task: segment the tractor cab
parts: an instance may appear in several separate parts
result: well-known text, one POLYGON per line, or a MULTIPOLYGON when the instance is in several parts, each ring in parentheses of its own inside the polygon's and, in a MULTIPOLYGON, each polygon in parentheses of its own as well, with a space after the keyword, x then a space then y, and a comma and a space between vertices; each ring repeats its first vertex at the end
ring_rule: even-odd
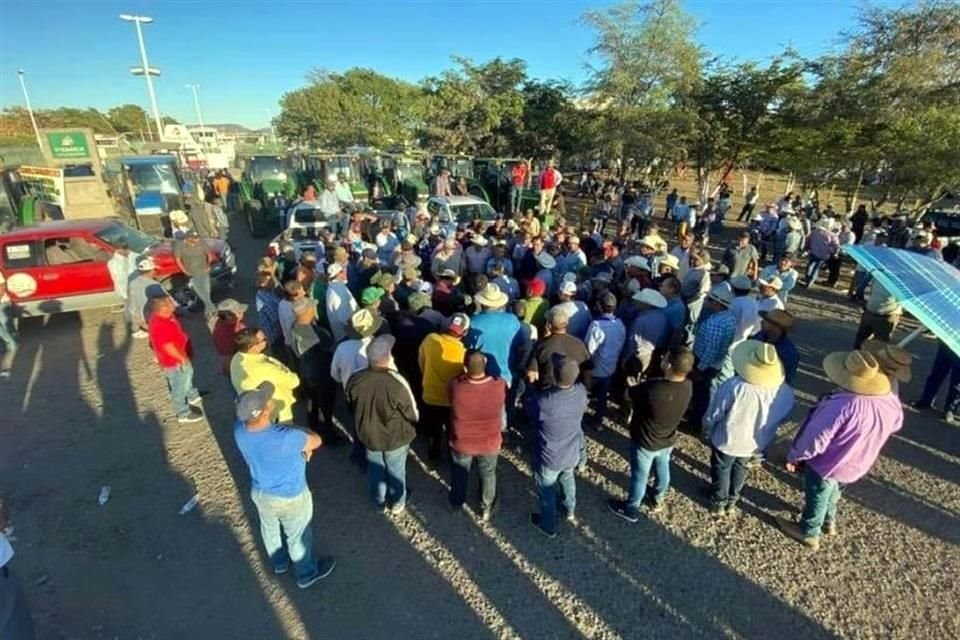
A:
MULTIPOLYGON (((497 211, 508 213, 513 209, 511 201, 512 185, 512 174, 514 167, 525 162, 522 158, 476 158, 473 162, 477 180, 489 197, 488 201, 497 211)), ((528 169, 527 183, 521 191, 520 200, 517 208, 521 211, 538 206, 539 202, 539 190, 530 187, 532 180, 528 169)))
POLYGON ((174 210, 185 210, 187 206, 187 195, 184 191, 185 184, 178 165, 178 158, 172 155, 122 156, 120 160, 121 177, 123 184, 124 196, 129 199, 138 228, 146 233, 156 235, 168 235, 170 230, 169 213, 174 210))
POLYGON ((285 217, 287 204, 296 196, 297 185, 294 179, 294 172, 290 162, 282 156, 274 155, 253 155, 242 160, 243 170, 242 177, 237 187, 239 191, 240 209, 250 232, 255 237, 260 237, 266 234, 266 228, 272 224, 279 225, 285 217))
POLYGON ((311 183, 319 191, 323 189, 328 179, 338 180, 342 174, 350 187, 350 191, 354 202, 367 203, 369 195, 359 157, 352 154, 311 154, 304 157, 301 188, 311 183))
POLYGON ((408 204, 415 204, 426 200, 428 193, 423 159, 413 154, 380 154, 375 165, 379 170, 372 174, 372 191, 374 195, 372 199, 374 209, 398 209, 402 206, 401 199, 408 204))

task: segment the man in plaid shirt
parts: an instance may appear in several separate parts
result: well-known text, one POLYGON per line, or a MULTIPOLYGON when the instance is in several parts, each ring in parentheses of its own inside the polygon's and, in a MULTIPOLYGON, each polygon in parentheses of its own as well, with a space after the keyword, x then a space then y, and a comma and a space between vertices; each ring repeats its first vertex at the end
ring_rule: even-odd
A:
POLYGON ((256 283, 257 289, 255 296, 255 306, 257 313, 259 327, 266 336, 272 353, 279 354, 284 352, 284 339, 280 327, 278 308, 280 300, 275 291, 274 279, 268 273, 262 273, 257 276, 256 283))
POLYGON ((695 368, 691 375, 694 385, 690 412, 690 423, 696 427, 700 425, 709 403, 712 383, 722 368, 724 361, 729 355, 735 336, 737 324, 736 319, 729 309, 734 295, 725 283, 713 287, 707 296, 705 310, 709 310, 709 315, 700 322, 696 330, 693 348, 695 359, 695 368))

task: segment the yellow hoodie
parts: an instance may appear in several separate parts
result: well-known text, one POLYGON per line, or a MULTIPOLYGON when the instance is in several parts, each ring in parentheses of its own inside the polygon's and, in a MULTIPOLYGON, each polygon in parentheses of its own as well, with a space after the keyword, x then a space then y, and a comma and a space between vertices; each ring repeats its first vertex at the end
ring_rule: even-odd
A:
POLYGON ((235 391, 239 394, 245 391, 254 390, 263 382, 269 382, 275 386, 275 393, 273 399, 277 406, 278 422, 291 422, 293 417, 292 407, 295 400, 293 391, 299 386, 299 377, 279 361, 264 354, 258 354, 236 353, 230 361, 230 378, 235 391))

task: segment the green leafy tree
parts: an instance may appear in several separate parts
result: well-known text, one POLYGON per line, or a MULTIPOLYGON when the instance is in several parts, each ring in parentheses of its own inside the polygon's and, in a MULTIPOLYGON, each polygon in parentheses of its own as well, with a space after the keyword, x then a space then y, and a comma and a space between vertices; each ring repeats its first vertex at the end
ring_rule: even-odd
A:
POLYGON ((132 104, 125 104, 120 106, 114 107, 108 110, 107 114, 107 118, 115 130, 119 133, 138 132, 145 129, 147 120, 153 116, 149 116, 144 109, 138 105, 132 104))

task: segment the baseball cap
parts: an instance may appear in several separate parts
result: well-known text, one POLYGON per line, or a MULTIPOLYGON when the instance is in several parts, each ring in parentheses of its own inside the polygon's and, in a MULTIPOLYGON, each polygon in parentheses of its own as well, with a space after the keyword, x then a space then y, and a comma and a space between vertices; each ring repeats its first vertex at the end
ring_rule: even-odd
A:
POLYGON ((372 286, 364 289, 361 293, 361 303, 365 306, 373 304, 382 298, 385 293, 384 289, 376 286, 372 286))
POLYGON ((219 312, 230 312, 238 316, 243 316, 248 307, 231 298, 227 298, 219 303, 215 309, 219 312))
POLYGON ((343 266, 338 262, 332 262, 327 268, 327 274, 328 278, 333 278, 337 276, 343 272, 343 266))
POLYGON ((575 283, 568 281, 562 283, 559 289, 560 293, 566 295, 575 295, 577 291, 577 288, 575 283))
POLYGON ((469 317, 463 313, 455 313, 451 318, 447 328, 450 333, 457 337, 463 337, 469 329, 470 323, 469 317))
POLYGON ((239 397, 236 403, 236 415, 239 420, 246 422, 258 419, 263 413, 275 392, 274 385, 266 380, 260 384, 256 389, 243 392, 239 397))
POLYGON ((291 305, 293 311, 295 315, 302 315, 312 308, 314 309, 315 301, 305 296, 304 297, 298 298, 293 301, 291 305))
POLYGON ((150 271, 155 270, 156 266, 155 262, 152 257, 145 257, 140 260, 137 264, 138 271, 150 271))
POLYGON ((419 313, 422 309, 431 307, 432 305, 430 297, 424 293, 418 292, 411 294, 408 298, 408 306, 411 312, 415 314, 419 313))
POLYGON ((602 309, 607 310, 615 310, 617 306, 617 298, 613 293, 608 291, 600 297, 600 305, 602 309))

